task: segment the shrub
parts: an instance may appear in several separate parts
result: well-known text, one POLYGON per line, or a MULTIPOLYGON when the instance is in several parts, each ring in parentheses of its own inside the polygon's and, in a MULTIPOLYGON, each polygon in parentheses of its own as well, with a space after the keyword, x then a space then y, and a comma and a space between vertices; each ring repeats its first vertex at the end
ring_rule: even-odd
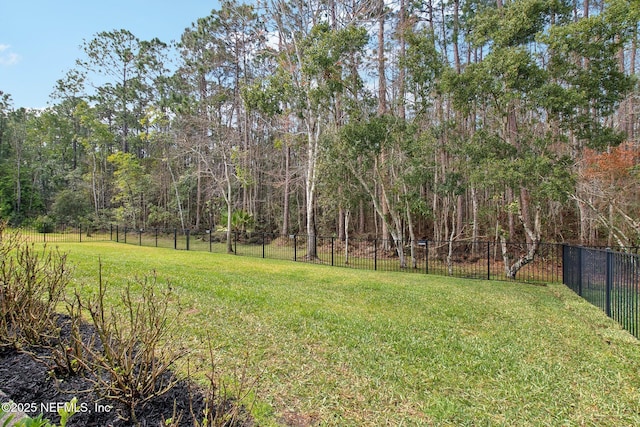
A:
POLYGON ((66 189, 58 193, 52 207, 53 216, 57 219, 59 223, 66 223, 75 224, 79 222, 91 213, 91 204, 85 192, 77 189, 66 189))
POLYGON ((34 222, 34 226, 37 232, 42 233, 52 233, 54 230, 54 223, 52 219, 45 215, 44 216, 40 215, 42 216, 38 216, 34 222))
POLYGON ((20 348, 24 343, 34 345, 43 344, 56 336, 58 331, 56 323, 56 306, 63 301, 65 289, 70 280, 71 271, 67 264, 66 256, 57 250, 50 250, 44 245, 40 251, 35 244, 26 242, 17 232, 7 233, 4 224, 0 225, 0 347, 20 348))
POLYGON ((88 312, 95 327, 96 335, 100 342, 82 343, 83 357, 76 360, 86 369, 93 372, 96 393, 121 404, 128 410, 131 423, 137 423, 136 409, 147 402, 170 391, 178 381, 170 372, 175 363, 185 355, 184 351, 161 346, 164 340, 169 338, 170 326, 168 310, 174 303, 175 298, 169 286, 159 295, 156 290, 158 286, 156 276, 135 281, 135 285, 141 288, 138 300, 132 296, 132 283, 128 283, 121 295, 121 311, 105 308, 106 287, 103 283, 100 274, 98 294, 86 301, 76 294, 77 307, 88 312))

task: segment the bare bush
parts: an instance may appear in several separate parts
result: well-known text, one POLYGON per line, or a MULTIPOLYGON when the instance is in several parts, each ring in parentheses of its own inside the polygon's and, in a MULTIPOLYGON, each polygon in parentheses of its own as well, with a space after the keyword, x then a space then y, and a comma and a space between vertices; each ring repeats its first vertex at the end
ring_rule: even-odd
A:
POLYGON ((248 367, 249 359, 247 354, 244 364, 239 371, 234 373, 232 381, 225 380, 221 374, 215 362, 215 351, 210 338, 208 342, 209 358, 209 367, 206 373, 207 383, 203 390, 205 407, 202 416, 192 413, 195 427, 225 427, 246 425, 253 401, 247 402, 256 391, 259 378, 248 375, 248 367))
POLYGON ((0 225, 0 347, 12 347, 18 349, 26 345, 38 345, 46 343, 55 338, 59 332, 56 323, 58 305, 63 301, 66 287, 70 280, 71 269, 68 267, 66 255, 61 253, 57 249, 51 250, 44 244, 40 250, 35 243, 30 243, 23 239, 18 232, 7 232, 4 223, 0 225))
POLYGON ((93 372, 96 391, 106 398, 120 403, 128 410, 131 423, 137 423, 136 410, 147 402, 170 391, 178 381, 170 372, 175 363, 184 356, 187 352, 162 344, 170 335, 169 307, 176 303, 169 285, 159 295, 156 290, 159 286, 155 274, 150 278, 146 277, 133 283, 141 288, 138 300, 133 296, 131 283, 127 284, 121 295, 121 306, 119 310, 114 309, 108 310, 105 306, 106 288, 100 275, 98 294, 86 301, 76 294, 77 306, 88 312, 93 322, 99 342, 83 343, 83 357, 78 361, 88 370, 93 372))

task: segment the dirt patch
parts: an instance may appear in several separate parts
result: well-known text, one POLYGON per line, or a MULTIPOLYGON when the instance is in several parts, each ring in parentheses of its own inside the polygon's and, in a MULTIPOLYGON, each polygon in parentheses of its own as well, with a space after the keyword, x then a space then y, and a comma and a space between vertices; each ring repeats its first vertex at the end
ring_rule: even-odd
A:
POLYGON ((287 426, 292 427, 310 427, 318 425, 319 421, 318 417, 312 415, 293 412, 287 410, 281 417, 279 421, 287 426))

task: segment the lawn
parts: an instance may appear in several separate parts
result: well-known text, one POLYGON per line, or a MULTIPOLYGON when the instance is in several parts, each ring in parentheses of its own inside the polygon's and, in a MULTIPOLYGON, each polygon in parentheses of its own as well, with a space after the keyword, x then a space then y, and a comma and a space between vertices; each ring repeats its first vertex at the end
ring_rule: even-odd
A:
POLYGON ((221 371, 237 377, 246 368, 247 378, 256 380, 253 411, 261 425, 394 426, 404 425, 615 426, 640 425, 640 343, 594 307, 583 301, 561 284, 536 285, 354 270, 276 260, 125 245, 111 242, 59 243, 75 268, 73 285, 86 294, 95 291, 100 259, 104 281, 109 284, 109 299, 117 304, 117 294, 127 280, 156 273, 160 283, 170 282, 177 296, 175 345, 192 348, 188 371, 204 372, 209 338, 215 346, 215 361, 221 371))

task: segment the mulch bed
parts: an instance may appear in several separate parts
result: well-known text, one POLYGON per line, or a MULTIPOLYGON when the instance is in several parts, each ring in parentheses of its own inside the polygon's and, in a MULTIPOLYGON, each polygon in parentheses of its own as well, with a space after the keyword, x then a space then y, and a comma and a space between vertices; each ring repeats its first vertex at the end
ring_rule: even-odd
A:
MULTIPOLYGON (((180 415, 180 426, 194 426, 194 413, 198 422, 202 422, 205 405, 204 395, 194 384, 181 380, 168 393, 157 397, 136 409, 137 424, 128 419, 128 411, 121 404, 101 398, 94 389, 94 384, 88 375, 56 376, 46 361, 51 358, 52 353, 50 349, 43 347, 35 347, 18 351, 14 349, 0 350, 0 393, 0 401, 6 402, 10 399, 15 404, 11 406, 3 405, 3 409, 9 408, 11 413, 20 410, 33 418, 41 413, 53 423, 58 423, 60 419, 57 410, 58 406, 63 405, 75 397, 80 411, 70 418, 67 427, 79 426, 164 426, 167 419, 180 415)), ((83 339, 90 340, 93 333, 91 325, 83 325, 80 329, 83 339)), ((237 420, 231 425, 244 427, 254 425, 245 414, 244 420, 237 420)), ((68 336, 70 328, 64 324, 61 330, 63 342, 68 336)))

